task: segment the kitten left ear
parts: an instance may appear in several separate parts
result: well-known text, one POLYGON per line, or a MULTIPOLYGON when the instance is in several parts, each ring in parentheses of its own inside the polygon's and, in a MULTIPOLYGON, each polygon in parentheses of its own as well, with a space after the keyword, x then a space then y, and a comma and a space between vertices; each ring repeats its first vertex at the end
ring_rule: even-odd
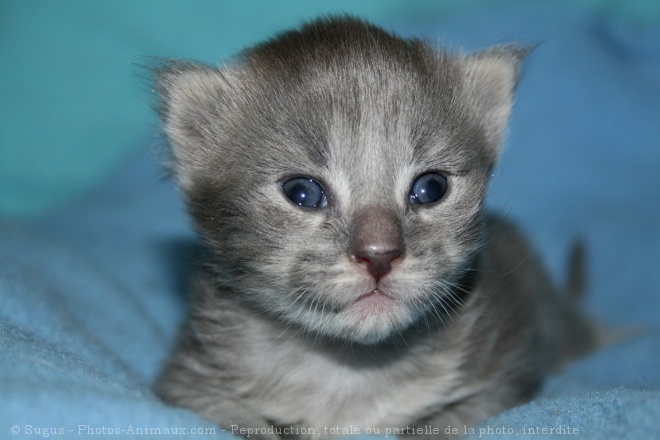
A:
POLYGON ((171 147, 172 159, 170 166, 181 188, 186 192, 190 191, 196 179, 205 175, 209 165, 216 158, 217 141, 222 135, 222 124, 228 113, 228 87, 226 83, 226 76, 223 71, 197 63, 174 61, 166 61, 152 68, 158 101, 158 110, 171 147))
POLYGON ((496 47, 467 56, 463 61, 464 77, 464 88, 467 99, 480 122, 484 127, 488 143, 495 148, 493 162, 500 149, 500 144, 508 122, 513 102, 514 92, 519 80, 524 60, 534 47, 522 46, 508 45, 496 47))

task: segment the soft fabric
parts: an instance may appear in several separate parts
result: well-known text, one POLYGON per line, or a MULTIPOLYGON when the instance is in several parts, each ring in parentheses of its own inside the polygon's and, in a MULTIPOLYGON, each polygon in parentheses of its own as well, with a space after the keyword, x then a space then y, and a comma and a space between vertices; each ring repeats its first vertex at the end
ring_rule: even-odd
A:
MULTIPOLYGON (((567 249, 576 237, 585 241, 588 250, 589 284, 584 307, 603 323, 629 336, 578 361, 547 381, 541 394, 531 402, 506 412, 476 427, 472 438, 503 438, 532 435, 536 438, 647 439, 660 437, 660 229, 660 28, 636 29, 623 20, 559 6, 535 4, 506 8, 480 9, 446 20, 430 17, 423 23, 401 22, 397 29, 405 35, 432 33, 439 40, 470 49, 514 40, 540 44, 530 58, 519 91, 507 148, 492 182, 490 206, 518 222, 536 244, 558 284, 564 279, 567 249)), ((0 225, 0 438, 80 438, 81 433, 99 438, 119 438, 133 434, 178 433, 177 438, 200 438, 191 429, 213 429, 217 438, 231 437, 228 432, 188 411, 165 406, 149 389, 174 339, 186 307, 185 281, 195 253, 194 237, 175 188, 168 182, 152 147, 87 198, 31 223, 0 225)))

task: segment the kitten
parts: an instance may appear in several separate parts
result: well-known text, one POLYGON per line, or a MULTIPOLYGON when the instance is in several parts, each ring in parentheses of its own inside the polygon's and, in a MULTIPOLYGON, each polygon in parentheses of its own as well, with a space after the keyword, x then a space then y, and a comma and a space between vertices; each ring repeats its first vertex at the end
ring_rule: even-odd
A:
POLYGON ((168 62, 155 70, 161 117, 172 149, 174 173, 210 256, 194 283, 188 321, 156 388, 167 402, 192 409, 237 434, 259 438, 330 437, 350 431, 443 437, 447 427, 469 426, 531 398, 548 369, 591 346, 594 334, 568 295, 558 295, 524 238, 504 219, 484 212, 484 195, 499 152, 526 48, 506 45, 467 56, 438 52, 420 40, 405 40, 354 18, 321 19, 244 51, 233 64, 216 68, 189 62, 168 62))

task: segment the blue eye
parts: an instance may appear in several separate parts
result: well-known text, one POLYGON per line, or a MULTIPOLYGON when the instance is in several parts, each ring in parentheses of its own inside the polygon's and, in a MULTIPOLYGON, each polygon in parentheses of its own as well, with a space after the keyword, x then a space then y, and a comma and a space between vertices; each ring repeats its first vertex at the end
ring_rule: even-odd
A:
POLYGON ((409 204, 429 204, 439 201, 447 193, 447 180, 445 176, 437 173, 428 173, 420 176, 415 180, 411 188, 408 198, 409 204))
POLYGON ((318 182, 312 179, 304 177, 296 177, 298 178, 293 178, 283 183, 282 188, 284 193, 292 202, 301 207, 316 208, 322 208, 327 206, 327 199, 324 191, 318 182))

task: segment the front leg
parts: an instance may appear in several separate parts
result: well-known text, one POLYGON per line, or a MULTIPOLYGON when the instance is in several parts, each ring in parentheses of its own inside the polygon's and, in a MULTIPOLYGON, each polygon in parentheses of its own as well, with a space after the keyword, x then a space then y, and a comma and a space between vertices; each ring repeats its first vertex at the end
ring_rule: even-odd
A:
POLYGON ((262 440, 281 440, 287 437, 278 435, 277 427, 252 410, 238 403, 227 401, 223 402, 215 402, 211 405, 199 411, 203 416, 216 422, 222 427, 224 432, 228 432, 235 435, 251 439, 262 440))
POLYGON ((503 384, 498 387, 494 386, 469 397, 446 406, 435 414, 419 420, 408 426, 417 429, 423 428, 423 433, 411 432, 399 437, 408 438, 444 439, 448 440, 460 438, 466 434, 478 432, 474 426, 485 421, 491 417, 517 405, 521 404, 529 400, 536 386, 522 388, 509 384, 503 384))

